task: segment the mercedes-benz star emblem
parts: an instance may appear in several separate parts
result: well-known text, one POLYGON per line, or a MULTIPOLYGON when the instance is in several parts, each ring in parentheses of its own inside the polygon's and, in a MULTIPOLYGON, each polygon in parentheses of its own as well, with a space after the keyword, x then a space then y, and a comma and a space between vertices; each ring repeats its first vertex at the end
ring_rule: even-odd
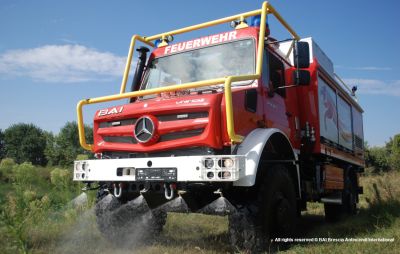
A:
POLYGON ((134 135, 138 142, 142 143, 146 143, 147 142, 153 137, 154 133, 154 124, 151 118, 145 116, 138 119, 136 122, 134 130, 134 135))

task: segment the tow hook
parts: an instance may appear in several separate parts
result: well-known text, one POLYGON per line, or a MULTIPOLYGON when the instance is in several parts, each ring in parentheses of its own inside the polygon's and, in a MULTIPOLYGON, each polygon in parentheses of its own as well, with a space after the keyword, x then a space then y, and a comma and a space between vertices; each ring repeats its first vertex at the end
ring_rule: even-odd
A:
POLYGON ((168 185, 168 184, 165 183, 164 186, 164 188, 165 192, 164 190, 165 197, 167 200, 171 200, 173 199, 175 195, 176 185, 172 183, 168 185))
POLYGON ((122 185, 123 184, 119 183, 117 188, 116 184, 113 184, 114 190, 114 196, 117 198, 121 197, 122 193, 122 185))

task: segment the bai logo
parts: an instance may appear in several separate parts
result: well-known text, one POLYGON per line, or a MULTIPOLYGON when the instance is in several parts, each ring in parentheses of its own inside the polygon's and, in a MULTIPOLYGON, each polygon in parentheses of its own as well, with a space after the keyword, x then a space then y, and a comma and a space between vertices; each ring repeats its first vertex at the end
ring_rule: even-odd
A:
POLYGON ((123 110, 123 106, 119 107, 115 107, 110 109, 105 109, 99 110, 98 115, 98 117, 114 114, 118 114, 122 112, 123 110))

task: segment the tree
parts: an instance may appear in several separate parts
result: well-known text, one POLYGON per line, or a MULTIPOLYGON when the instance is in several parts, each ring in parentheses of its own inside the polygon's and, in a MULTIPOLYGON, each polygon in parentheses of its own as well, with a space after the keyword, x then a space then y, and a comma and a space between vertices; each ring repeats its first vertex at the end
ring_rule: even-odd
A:
MULTIPOLYGON (((400 134, 396 134, 390 141, 391 144, 389 145, 390 147, 390 151, 391 151, 389 159, 391 169, 396 170, 400 170, 400 134)), ((388 144, 387 145, 388 147, 388 144)))
POLYGON ((1 161, 4 157, 4 134, 2 130, 0 128, 0 159, 1 161))
MULTIPOLYGON (((59 134, 55 136, 51 134, 51 133, 47 135, 47 141, 46 156, 50 164, 55 165, 66 166, 70 166, 79 154, 85 154, 90 155, 90 153, 81 147, 79 141, 78 127, 76 122, 67 122, 61 130, 59 134)), ((85 134, 87 142, 92 142, 93 138, 92 128, 88 126, 85 126, 85 134)))
POLYGON ((373 148, 369 148, 367 159, 367 165, 373 167, 375 172, 386 171, 390 170, 389 155, 385 147, 371 147, 373 148))
POLYGON ((47 162, 44 152, 46 145, 46 138, 44 132, 38 127, 32 124, 19 123, 21 124, 15 124, 8 128, 4 132, 4 145, 5 157, 12 158, 16 163, 30 162, 36 165, 45 165, 47 162))

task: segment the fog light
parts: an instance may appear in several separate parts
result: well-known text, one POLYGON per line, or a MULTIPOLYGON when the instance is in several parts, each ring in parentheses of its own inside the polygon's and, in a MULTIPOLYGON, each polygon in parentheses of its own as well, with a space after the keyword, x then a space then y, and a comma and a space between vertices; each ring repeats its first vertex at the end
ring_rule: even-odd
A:
POLYGON ((231 177, 231 173, 227 171, 226 171, 224 172, 223 173, 223 178, 226 179, 231 177))
POLYGON ((214 165, 214 163, 213 159, 208 158, 210 159, 205 159, 205 166, 207 169, 211 169, 214 165))
POLYGON ((224 160, 224 167, 229 168, 233 167, 234 165, 234 161, 232 159, 228 158, 224 160))
POLYGON ((88 164, 85 162, 83 162, 82 165, 82 170, 85 171, 86 171, 87 167, 88 169, 88 164))
POLYGON ((223 171, 218 173, 218 177, 221 179, 227 179, 231 178, 231 173, 228 171, 223 171))
POLYGON ((208 172, 207 174, 207 178, 211 179, 214 178, 214 173, 212 172, 208 172))

